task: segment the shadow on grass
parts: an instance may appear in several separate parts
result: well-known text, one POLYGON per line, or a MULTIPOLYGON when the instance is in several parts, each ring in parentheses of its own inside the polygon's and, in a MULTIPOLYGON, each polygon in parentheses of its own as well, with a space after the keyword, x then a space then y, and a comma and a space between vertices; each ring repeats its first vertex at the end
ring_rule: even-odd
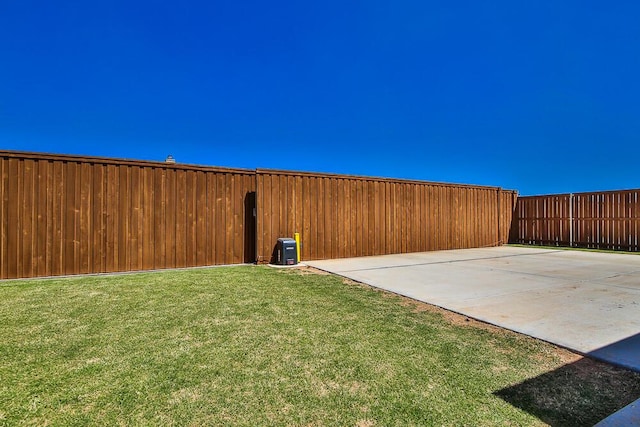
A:
POLYGON ((530 379, 516 385, 498 391, 493 393, 512 405, 530 413, 551 426, 592 426, 632 402, 640 398, 640 372, 635 372, 589 358, 583 358, 573 363, 565 365, 555 370, 530 379))

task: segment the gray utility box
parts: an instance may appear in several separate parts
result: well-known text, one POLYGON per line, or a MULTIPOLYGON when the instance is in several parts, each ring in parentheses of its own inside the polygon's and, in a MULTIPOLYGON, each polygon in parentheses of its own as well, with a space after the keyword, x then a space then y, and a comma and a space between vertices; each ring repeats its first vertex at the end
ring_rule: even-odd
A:
POLYGON ((298 263, 296 245, 296 240, 289 238, 278 238, 277 242, 276 251, 276 265, 294 265, 298 263))

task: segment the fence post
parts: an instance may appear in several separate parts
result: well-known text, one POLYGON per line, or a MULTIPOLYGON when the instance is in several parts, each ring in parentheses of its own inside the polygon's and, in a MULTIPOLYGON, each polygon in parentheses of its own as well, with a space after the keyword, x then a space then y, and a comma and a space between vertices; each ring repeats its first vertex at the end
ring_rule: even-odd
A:
POLYGON ((570 221, 569 225, 570 231, 569 229, 570 235, 570 247, 574 247, 573 240, 573 193, 569 193, 569 221, 570 221))

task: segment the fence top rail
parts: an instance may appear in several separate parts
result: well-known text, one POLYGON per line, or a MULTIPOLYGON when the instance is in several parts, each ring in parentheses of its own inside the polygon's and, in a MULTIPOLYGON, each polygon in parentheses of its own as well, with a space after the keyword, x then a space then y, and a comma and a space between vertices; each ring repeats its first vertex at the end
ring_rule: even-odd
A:
POLYGON ((371 181, 406 184, 414 184, 436 186, 460 188, 469 188, 498 191, 499 190, 503 192, 517 194, 517 190, 508 190, 495 186, 489 186, 466 184, 447 183, 419 180, 382 177, 365 176, 344 174, 316 172, 311 172, 295 171, 275 169, 260 168, 255 171, 260 175, 280 175, 323 178, 344 179, 348 180, 371 181))
POLYGON ((365 176, 329 173, 295 171, 263 168, 254 169, 234 168, 180 163, 169 163, 157 161, 111 158, 106 157, 30 152, 7 150, 0 150, 0 157, 20 159, 100 164, 107 165, 118 165, 133 166, 211 172, 253 174, 262 174, 297 176, 354 180, 407 184, 412 184, 458 188, 464 188, 497 191, 504 193, 517 194, 517 190, 510 190, 495 186, 449 183, 419 180, 382 177, 365 176))
POLYGON ((110 165, 119 165, 161 168, 210 172, 235 173, 248 174, 255 174, 254 170, 250 169, 221 167, 179 163, 171 163, 156 161, 125 159, 112 158, 93 156, 88 156, 61 154, 26 152, 6 150, 0 150, 0 157, 21 159, 87 163, 110 165))
POLYGON ((523 196, 519 196, 520 199, 544 199, 552 197, 568 197, 572 195, 575 196, 589 196, 593 195, 614 194, 619 194, 636 192, 640 192, 640 189, 622 189, 618 190, 609 190, 603 191, 583 192, 563 193, 551 194, 537 195, 523 196))

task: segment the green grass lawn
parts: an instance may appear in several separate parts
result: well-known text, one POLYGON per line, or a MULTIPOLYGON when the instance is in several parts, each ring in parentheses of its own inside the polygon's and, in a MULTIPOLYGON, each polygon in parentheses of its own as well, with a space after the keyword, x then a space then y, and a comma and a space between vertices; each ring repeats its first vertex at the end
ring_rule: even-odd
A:
POLYGON ((590 425, 640 396, 640 375, 580 358, 540 341, 459 318, 401 298, 331 276, 253 266, 240 266, 156 273, 0 282, 0 425, 353 425, 357 426, 454 425, 590 425))

